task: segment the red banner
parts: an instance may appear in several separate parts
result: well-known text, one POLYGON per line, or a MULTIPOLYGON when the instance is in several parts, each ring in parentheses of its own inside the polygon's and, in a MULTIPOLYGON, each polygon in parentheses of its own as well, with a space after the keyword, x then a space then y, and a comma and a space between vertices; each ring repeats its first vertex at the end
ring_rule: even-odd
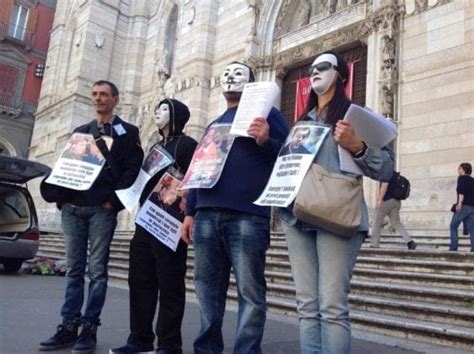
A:
POLYGON ((312 88, 309 77, 305 77, 296 81, 296 95, 295 102, 294 117, 295 123, 298 118, 304 111, 307 100, 312 88))
MULTIPOLYGON (((309 77, 304 77, 296 81, 296 93, 295 102, 294 117, 295 123, 299 116, 304 112, 308 97, 311 91, 311 85, 309 77)), ((352 99, 353 90, 353 86, 354 66, 355 62, 349 62, 347 64, 349 71, 349 75, 347 84, 345 90, 346 96, 350 99, 352 99)))

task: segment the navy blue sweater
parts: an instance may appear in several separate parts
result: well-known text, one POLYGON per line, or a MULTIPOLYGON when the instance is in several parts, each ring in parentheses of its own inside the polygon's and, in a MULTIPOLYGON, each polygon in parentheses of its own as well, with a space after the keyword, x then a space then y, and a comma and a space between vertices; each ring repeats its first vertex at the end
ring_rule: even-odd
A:
MULTIPOLYGON (((269 126, 269 139, 262 147, 257 144, 254 138, 244 137, 236 137, 219 180, 213 188, 207 189, 194 189, 190 191, 187 201, 186 215, 193 216, 199 208, 217 208, 228 209, 265 217, 270 217, 270 207, 257 206, 253 203, 261 194, 269 178, 278 153, 289 132, 289 127, 281 112, 273 107, 267 119, 269 126)), ((232 123, 236 112, 237 108, 230 108, 221 116, 211 123, 232 123)))

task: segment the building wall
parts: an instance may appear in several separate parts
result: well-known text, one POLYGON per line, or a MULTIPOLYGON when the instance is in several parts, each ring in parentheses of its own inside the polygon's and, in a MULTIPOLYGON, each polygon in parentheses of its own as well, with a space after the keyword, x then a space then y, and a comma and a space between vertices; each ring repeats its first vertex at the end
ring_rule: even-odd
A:
POLYGON ((24 157, 28 157, 31 137, 35 120, 34 116, 40 94, 42 79, 35 75, 36 64, 44 64, 49 44, 49 35, 54 15, 55 1, 48 0, 36 1, 24 0, 20 1, 8 0, 0 0, 0 71, 0 82, 0 103, 0 147, 4 149, 3 153, 24 157), (11 37, 8 30, 9 26, 12 22, 12 9, 15 4, 19 4, 28 8, 28 14, 23 41, 11 37), (18 73, 14 78, 6 73, 13 70, 18 73), (9 76, 12 80, 12 84, 6 84, 5 76, 9 76))
POLYGON ((474 163, 474 34, 473 27, 474 3, 467 1, 454 1, 448 4, 420 13, 407 16, 404 21, 402 42, 400 105, 401 109, 399 129, 398 154, 400 170, 412 181, 412 197, 405 202, 402 215, 405 220, 412 228, 444 230, 448 227, 451 215, 449 208, 456 200, 456 188, 457 168, 461 162, 474 163))
MULTIPOLYGON (((73 128, 94 118, 89 97, 92 83, 98 79, 109 79, 117 84, 121 92, 121 102, 117 109, 118 114, 140 127, 143 147, 148 147, 158 138, 151 114, 155 106, 165 95, 180 99, 190 107, 191 119, 187 127, 188 134, 199 137, 209 122, 226 108, 219 86, 218 77, 225 65, 234 60, 243 60, 255 66, 259 80, 274 80, 281 85, 319 53, 330 49, 345 53, 357 48, 364 48, 365 89, 358 87, 358 92, 365 92, 365 102, 369 107, 398 122, 400 133, 395 145, 399 170, 413 181, 413 197, 404 203, 403 216, 409 228, 447 229, 448 208, 454 195, 455 168, 461 155, 468 160, 472 145, 472 102, 468 103, 468 80, 473 74, 468 68, 472 53, 472 7, 469 2, 444 0, 390 1, 338 1, 335 9, 315 9, 316 1, 290 0, 263 1, 259 0, 245 1, 174 0, 169 1, 82 0, 58 3, 54 22, 37 118, 31 149, 33 156, 52 166, 73 128), (450 123, 442 121, 437 101, 460 104, 455 118, 449 114, 450 123), (171 18, 177 5, 176 36, 170 39, 171 18), (458 63, 453 60, 453 52, 448 49, 455 48, 464 58, 458 63), (453 132, 451 137, 444 137, 446 128, 453 132), (462 40, 454 36, 462 29, 462 40), (444 28, 446 38, 438 40, 444 28), (443 79, 451 84, 438 86, 443 79)), ((54 228, 57 214, 51 206, 41 202, 37 192, 36 197, 44 223, 54 228)), ((374 205, 377 183, 366 180, 365 184, 368 203, 374 205)), ((132 230, 134 216, 123 212, 120 218, 119 229, 132 230)))

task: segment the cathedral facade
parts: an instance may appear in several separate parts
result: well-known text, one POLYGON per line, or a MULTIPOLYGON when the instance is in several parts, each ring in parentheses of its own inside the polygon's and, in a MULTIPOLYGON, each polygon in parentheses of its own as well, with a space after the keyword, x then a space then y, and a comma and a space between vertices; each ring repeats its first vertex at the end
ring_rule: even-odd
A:
MULTIPOLYGON (((225 65, 234 60, 243 61, 255 67, 258 80, 276 80, 282 91, 278 105, 290 123, 294 122, 298 82, 307 75, 308 66, 320 52, 331 50, 341 53, 351 65, 352 100, 371 108, 397 124, 400 133, 392 145, 396 153, 397 169, 411 181, 411 197, 403 203, 402 217, 407 227, 420 233, 448 233, 451 206, 455 201, 457 166, 462 162, 474 162, 474 65, 473 30, 474 4, 468 0, 244 0, 180 0, 158 1, 136 0, 72 0, 58 2, 50 43, 30 153, 30 157, 52 166, 74 128, 94 118, 90 96, 92 83, 102 78, 116 83, 120 91, 119 116, 140 127, 143 148, 148 149, 158 138, 153 121, 154 106, 165 96, 179 99, 189 106, 192 115, 186 132, 198 139, 209 122, 226 108, 218 78, 225 65)), ((57 230, 59 226, 58 212, 53 205, 42 202, 37 189, 33 187, 43 230, 57 230)), ((134 215, 122 212, 118 230, 132 230, 134 215)), ((365 193, 370 206, 375 204, 376 183, 366 180, 365 193)))

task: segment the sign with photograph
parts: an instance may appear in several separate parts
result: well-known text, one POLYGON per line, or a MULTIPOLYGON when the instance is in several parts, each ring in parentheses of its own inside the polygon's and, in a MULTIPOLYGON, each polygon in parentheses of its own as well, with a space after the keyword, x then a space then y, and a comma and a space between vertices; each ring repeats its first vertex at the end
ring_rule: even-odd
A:
POLYGON ((200 143, 198 145, 194 153, 191 163, 185 176, 179 188, 181 189, 202 188, 211 188, 216 184, 219 179, 225 164, 229 152, 233 143, 235 136, 229 133, 232 124, 214 124, 209 127, 200 143))
POLYGON ((141 226, 165 245, 175 251, 179 243, 182 223, 177 219, 177 213, 184 215, 186 200, 186 191, 178 190, 180 183, 179 179, 166 172, 161 178, 143 205, 138 214, 135 223, 141 226))
POLYGON ((133 185, 126 189, 115 191, 118 197, 129 213, 138 205, 140 197, 148 181, 157 173, 172 164, 174 161, 173 157, 160 145, 155 145, 150 151, 145 158, 139 173, 133 185))
POLYGON ((307 172, 331 128, 325 125, 320 125, 310 121, 302 121, 296 125, 291 129, 290 133, 280 151, 269 180, 264 190, 258 199, 253 203, 262 206, 272 206, 285 207, 291 204, 296 196, 307 172))
MULTIPOLYGON (((96 144, 93 136, 89 134, 78 133, 74 133, 68 141, 46 182, 52 184, 71 189, 82 191, 88 190, 96 180, 106 162, 106 160, 100 151, 96 144)), ((109 149, 111 148, 113 141, 111 137, 103 137, 109 149)))

